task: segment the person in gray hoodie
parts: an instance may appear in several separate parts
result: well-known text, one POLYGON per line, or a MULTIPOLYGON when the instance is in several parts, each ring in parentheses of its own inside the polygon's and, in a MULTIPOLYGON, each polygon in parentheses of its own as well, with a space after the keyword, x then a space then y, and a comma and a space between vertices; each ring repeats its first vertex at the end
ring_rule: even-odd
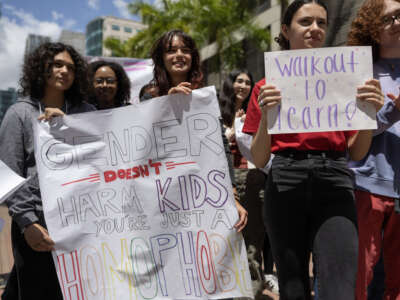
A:
POLYGON ((51 253, 54 243, 48 233, 44 217, 34 154, 33 139, 33 124, 37 119, 46 121, 56 116, 67 114, 80 113, 95 110, 94 106, 84 102, 87 92, 87 65, 81 56, 70 46, 60 43, 44 43, 25 59, 20 84, 21 88, 17 102, 8 109, 0 128, 0 159, 19 175, 29 179, 26 184, 6 200, 12 220, 12 227, 11 231, 14 260, 14 266, 2 298, 3 300, 14 299, 63 299, 51 253))
POLYGON ((383 251, 383 256, 385 283, 385 290, 383 299, 400 299, 400 215, 396 208, 399 204, 400 192, 400 98, 399 94, 400 80, 400 0, 366 0, 360 9, 352 25, 349 35, 348 45, 368 45, 372 46, 374 61, 374 78, 379 79, 382 90, 385 95, 385 104, 377 114, 378 127, 375 131, 368 155, 362 160, 358 162, 352 162, 351 166, 355 174, 355 194, 358 218, 359 246, 358 267, 356 289, 356 300, 363 300, 367 298, 367 287, 372 280, 373 270, 383 251))

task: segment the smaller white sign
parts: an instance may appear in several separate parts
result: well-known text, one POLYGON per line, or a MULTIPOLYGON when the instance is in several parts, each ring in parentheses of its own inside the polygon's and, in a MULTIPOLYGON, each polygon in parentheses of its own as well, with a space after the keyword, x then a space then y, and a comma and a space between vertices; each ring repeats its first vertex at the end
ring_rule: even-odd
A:
POLYGON ((266 83, 275 85, 281 92, 282 98, 281 104, 268 111, 268 130, 270 134, 332 131, 347 130, 376 129, 376 112, 373 105, 356 99, 357 87, 363 85, 368 80, 373 78, 371 47, 332 47, 313 49, 282 51, 265 53, 265 67, 266 83))
POLYGON ((0 180, 0 204, 4 201, 13 193, 25 183, 28 179, 26 179, 20 176, 14 172, 6 165, 0 160, 0 178, 3 180, 0 180))

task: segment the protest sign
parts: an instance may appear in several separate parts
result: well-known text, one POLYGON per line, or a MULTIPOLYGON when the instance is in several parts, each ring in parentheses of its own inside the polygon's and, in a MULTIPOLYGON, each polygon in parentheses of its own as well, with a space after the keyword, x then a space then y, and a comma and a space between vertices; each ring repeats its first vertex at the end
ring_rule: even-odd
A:
POLYGON ((245 247, 242 237, 233 227, 239 217, 233 199, 231 182, 223 145, 219 120, 219 109, 214 86, 193 91, 191 95, 178 94, 152 99, 140 105, 66 116, 54 119, 51 123, 35 123, 35 154, 46 222, 50 235, 57 245, 53 256, 65 300, 90 299, 213 299, 232 297, 252 297, 250 278, 245 247))
POLYGON ((112 57, 87 57, 88 62, 93 62, 97 60, 103 60, 110 61, 118 63, 123 67, 129 78, 131 83, 131 97, 130 102, 134 104, 139 104, 139 93, 141 88, 146 84, 150 82, 153 77, 153 64, 151 59, 124 58, 112 57))
POLYGON ((373 78, 371 47, 334 47, 328 48, 282 51, 265 53, 265 71, 267 83, 274 85, 281 91, 282 98, 281 105, 276 106, 268 111, 268 133, 273 134, 303 132, 313 132, 366 129, 376 129, 376 112, 373 105, 357 100, 356 101, 357 87, 363 85, 365 81, 373 78))
POLYGON ((0 160, 0 178, 3 178, 0 182, 0 204, 4 201, 27 181, 28 180, 20 176, 13 171, 6 165, 0 160))

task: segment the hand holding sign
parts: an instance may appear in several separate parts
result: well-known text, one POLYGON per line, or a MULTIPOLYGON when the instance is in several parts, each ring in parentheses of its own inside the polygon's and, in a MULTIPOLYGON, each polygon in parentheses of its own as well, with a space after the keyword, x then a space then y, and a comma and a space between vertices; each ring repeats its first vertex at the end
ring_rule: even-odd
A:
POLYGON ((379 80, 373 79, 372 79, 365 82, 365 85, 362 86, 357 88, 357 99, 371 104, 375 106, 376 111, 379 111, 382 107, 384 103, 384 96, 382 92, 379 80))
POLYGON ((269 85, 267 84, 261 87, 258 101, 263 113, 266 113, 268 109, 277 105, 281 102, 282 98, 280 90, 279 90, 273 85, 269 85))
POLYGON ((28 244, 33 250, 43 252, 49 251, 53 251, 54 242, 53 241, 50 237, 48 232, 45 228, 40 225, 36 223, 35 223, 26 227, 24 234, 25 239, 28 244))
POLYGON ((374 108, 379 108, 382 104, 382 97, 380 89, 375 81, 371 81, 372 75, 372 56, 370 47, 334 47, 332 48, 310 49, 270 52, 265 54, 265 60, 266 80, 271 86, 261 90, 260 97, 261 104, 268 103, 268 132, 271 134, 332 131, 367 129, 376 129, 376 112, 374 108), (279 96, 283 97, 280 105, 276 105, 277 98, 271 98, 279 96), (358 92, 356 86, 361 86, 358 92), (277 86, 274 90, 272 85, 277 86), (279 88, 281 95, 277 92, 279 88))

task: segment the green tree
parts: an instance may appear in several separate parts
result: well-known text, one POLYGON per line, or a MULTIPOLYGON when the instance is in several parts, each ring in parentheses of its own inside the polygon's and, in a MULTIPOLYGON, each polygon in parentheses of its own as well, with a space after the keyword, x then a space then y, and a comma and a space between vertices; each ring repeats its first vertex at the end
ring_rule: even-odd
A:
POLYGON ((157 7, 139 0, 129 4, 129 9, 132 14, 141 16, 142 20, 148 27, 124 43, 114 39, 108 39, 105 43, 106 47, 112 50, 114 55, 143 58, 148 57, 151 47, 157 38, 167 31, 173 29, 182 29, 194 38, 199 48, 203 47, 215 42, 217 49, 217 60, 220 70, 233 68, 239 65, 244 58, 243 46, 241 41, 244 37, 263 51, 267 49, 269 42, 269 32, 252 24, 252 11, 258 4, 258 0, 163 0, 161 6, 157 7))

